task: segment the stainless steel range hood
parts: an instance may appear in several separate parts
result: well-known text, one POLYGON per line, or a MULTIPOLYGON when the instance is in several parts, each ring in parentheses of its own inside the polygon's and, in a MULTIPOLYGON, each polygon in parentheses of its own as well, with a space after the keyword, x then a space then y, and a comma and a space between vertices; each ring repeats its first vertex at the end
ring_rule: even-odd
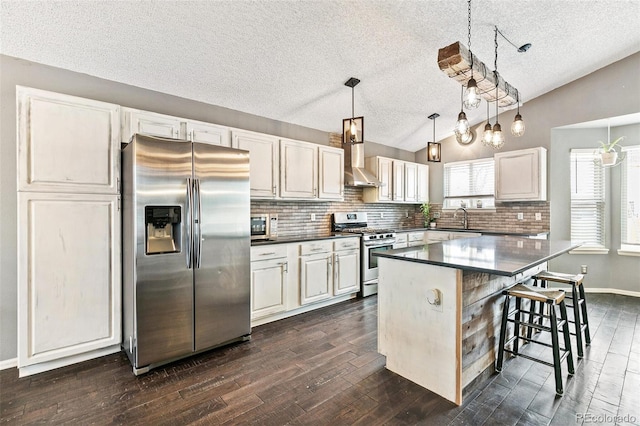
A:
POLYGON ((357 143, 353 144, 344 144, 345 160, 345 186, 368 187, 378 187, 382 184, 373 174, 365 169, 364 158, 364 143, 357 143))

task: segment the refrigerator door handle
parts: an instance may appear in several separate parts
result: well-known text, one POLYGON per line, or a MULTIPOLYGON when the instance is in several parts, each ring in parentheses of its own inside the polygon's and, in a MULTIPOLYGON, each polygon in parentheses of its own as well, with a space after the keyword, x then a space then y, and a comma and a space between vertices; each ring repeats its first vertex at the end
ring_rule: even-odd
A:
POLYGON ((197 198, 197 220, 196 218, 197 226, 197 240, 195 246, 197 248, 196 252, 195 265, 194 267, 199 269, 201 265, 202 237, 201 223, 202 221, 202 206, 200 188, 200 179, 194 179, 194 183, 195 195, 197 198))
POLYGON ((186 178, 186 187, 187 191, 186 200, 186 211, 185 216, 187 220, 186 221, 187 232, 186 257, 187 268, 191 269, 193 265, 193 221, 193 209, 192 205, 193 197, 193 187, 191 178, 186 178))

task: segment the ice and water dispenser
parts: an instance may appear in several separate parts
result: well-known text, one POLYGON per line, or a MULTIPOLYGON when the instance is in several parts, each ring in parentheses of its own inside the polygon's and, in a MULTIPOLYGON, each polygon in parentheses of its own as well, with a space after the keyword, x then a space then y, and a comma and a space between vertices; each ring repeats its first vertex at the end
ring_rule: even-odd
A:
POLYGON ((147 255, 167 253, 176 253, 181 251, 180 243, 181 239, 181 206, 145 206, 146 239, 145 249, 147 255))

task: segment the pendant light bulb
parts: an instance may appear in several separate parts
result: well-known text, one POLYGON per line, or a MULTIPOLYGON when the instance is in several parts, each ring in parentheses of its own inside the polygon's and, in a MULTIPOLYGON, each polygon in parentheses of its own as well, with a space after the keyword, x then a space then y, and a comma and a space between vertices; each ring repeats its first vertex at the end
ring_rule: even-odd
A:
POLYGON ((469 124, 466 115, 463 110, 458 114, 458 119, 455 126, 454 132, 456 136, 457 137, 469 132, 469 124))
POLYGON ((481 98, 479 97, 477 84, 475 79, 471 78, 468 83, 464 96, 464 106, 468 109, 473 109, 477 108, 480 104, 481 98))
POLYGON ((495 149, 499 149, 503 147, 505 142, 504 136, 502 132, 500 124, 497 121, 493 126, 492 145, 495 149))
POLYGON ((358 142, 357 133, 357 126, 355 120, 352 119, 350 125, 350 129, 349 131, 350 135, 350 139, 352 143, 356 143, 358 142))
POLYGON ((492 143, 493 137, 493 133, 491 124, 488 121, 484 128, 483 137, 482 141, 484 145, 489 145, 489 147, 492 143))
POLYGON ((512 135, 518 137, 522 136, 525 132, 525 125, 520 114, 518 113, 515 117, 513 122, 511 126, 511 131, 512 135))
POLYGON ((517 94, 517 104, 518 106, 516 115, 513 122, 511 126, 511 131, 512 135, 518 137, 522 136, 525 132, 525 124, 519 112, 519 91, 517 94))

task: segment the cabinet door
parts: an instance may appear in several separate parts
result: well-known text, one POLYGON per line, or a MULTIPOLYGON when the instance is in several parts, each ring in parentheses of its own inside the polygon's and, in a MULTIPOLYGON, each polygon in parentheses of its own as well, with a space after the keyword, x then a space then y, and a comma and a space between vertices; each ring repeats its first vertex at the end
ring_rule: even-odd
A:
POLYGON ((269 315, 286 311, 286 277, 288 270, 287 258, 285 258, 271 260, 251 262, 251 320, 261 318, 269 315))
POLYGON ((417 189, 418 197, 417 201, 420 203, 424 203, 429 201, 429 165, 417 164, 417 189))
POLYGON ((250 151, 250 185, 252 198, 276 198, 278 195, 278 172, 279 168, 278 149, 278 139, 271 136, 252 132, 234 131, 232 141, 233 148, 250 151))
POLYGON ((204 122, 189 120, 186 123, 186 135, 188 139, 193 142, 196 142, 227 147, 231 147, 230 130, 226 127, 216 125, 204 122))
POLYGON ((301 305, 312 303, 328 299, 331 297, 331 271, 332 257, 331 253, 318 254, 318 255, 300 256, 300 275, 301 305))
POLYGON ((283 198, 317 198, 317 168, 318 146, 315 144, 290 140, 280 140, 280 196, 283 198))
POLYGON ((319 168, 319 191, 318 198, 323 199, 343 200, 344 191, 344 149, 321 146, 318 148, 319 168))
POLYGON ((181 139, 187 139, 183 133, 183 120, 180 118, 146 111, 134 110, 136 109, 123 108, 122 132, 122 143, 128 143, 133 135, 137 133, 168 138, 181 139))
POLYGON ((404 191, 405 187, 404 180, 405 182, 405 163, 401 161, 393 161, 393 188, 392 199, 395 201, 404 201, 405 195, 404 191))
POLYGON ((386 158, 378 157, 377 162, 378 174, 377 176, 381 183, 381 185, 378 189, 378 201, 391 201, 393 198, 393 160, 386 158))
POLYGON ((495 195, 497 201, 546 201, 546 148, 538 147, 540 148, 534 148, 494 154, 495 166, 495 195))
POLYGON ((404 173, 405 181, 405 188, 404 201, 409 202, 414 202, 414 203, 418 201, 418 163, 411 163, 407 162, 404 167, 405 175, 404 173))
POLYGON ((334 257, 334 283, 333 292, 334 296, 360 291, 360 256, 358 250, 353 250, 351 251, 345 251, 335 252, 334 257))
POLYGON ((18 368, 55 360, 121 344, 121 258, 119 196, 109 195, 54 194, 22 192, 18 194, 18 214, 19 218, 18 241, 18 368))
POLYGON ((28 88, 17 87, 18 114, 18 190, 23 191, 48 191, 117 194, 120 173, 119 164, 119 144, 120 106, 61 94, 28 88))

